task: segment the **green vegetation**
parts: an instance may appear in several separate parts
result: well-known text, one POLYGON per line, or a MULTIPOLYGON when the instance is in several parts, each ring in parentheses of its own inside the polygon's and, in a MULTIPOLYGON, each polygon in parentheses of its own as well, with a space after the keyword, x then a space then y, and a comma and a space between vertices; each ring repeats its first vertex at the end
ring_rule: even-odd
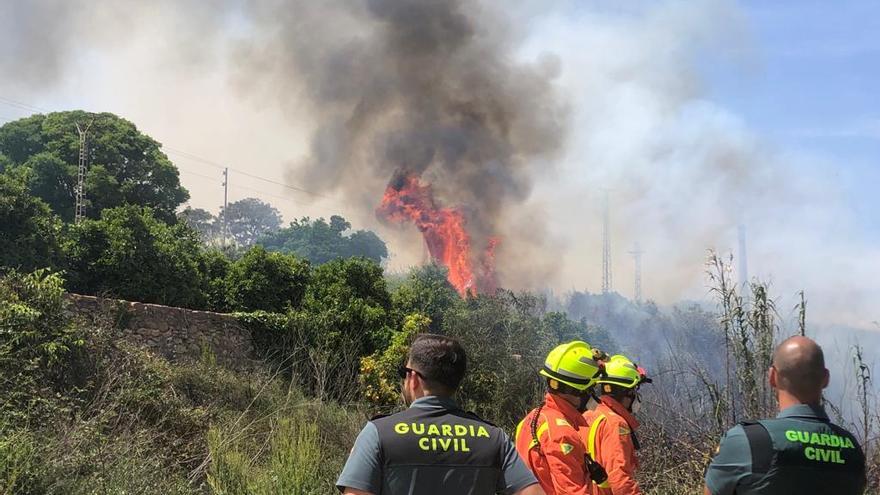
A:
POLYGON ((2 232, 0 236, 0 266, 13 267, 25 270, 31 270, 41 267, 55 266, 59 261, 59 239, 61 231, 61 224, 44 202, 28 193, 26 185, 20 178, 5 174, 0 174, 0 224, 2 232))
POLYGON ((109 113, 93 114, 81 111, 71 111, 32 116, 0 126, 0 151, 10 163, 3 168, 26 179, 31 193, 40 198, 64 221, 71 221, 74 216, 74 200, 79 154, 79 137, 76 126, 77 122, 84 127, 91 122, 89 148, 90 165, 86 177, 88 200, 86 212, 90 218, 98 218, 102 210, 130 204, 153 208, 157 216, 168 221, 172 220, 178 206, 188 199, 189 194, 180 184, 177 170, 160 149, 158 142, 139 132, 131 122, 109 113))
POLYGON ((268 233, 259 238, 257 242, 268 249, 296 255, 304 258, 315 264, 322 264, 335 259, 360 256, 379 263, 388 256, 386 244, 372 231, 360 230, 348 233, 352 227, 343 217, 334 215, 328 224, 323 218, 312 220, 307 217, 291 222, 289 227, 268 233))
MULTIPOLYGON (((280 231, 269 204, 241 203, 239 246, 214 249, 218 220, 202 209, 173 213, 187 195, 157 143, 114 115, 69 112, 23 119, 0 129, 0 494, 332 494, 334 481, 360 428, 369 416, 401 408, 396 371, 415 335, 426 330, 458 337, 469 351, 470 369, 458 397, 462 405, 511 432, 524 413, 542 400, 543 383, 536 373, 549 349, 564 340, 582 339, 608 352, 624 351, 652 371, 656 385, 644 388, 639 475, 648 494, 701 493, 703 469, 724 430, 737 420, 767 414, 772 403, 762 375, 772 345, 784 328, 765 284, 750 284, 747 297, 728 281, 725 262, 715 256, 710 267, 718 308, 690 305, 665 310, 652 303, 636 304, 614 294, 571 293, 564 300, 507 290, 462 299, 449 284, 442 266, 419 267, 391 282, 379 264, 388 252, 373 232, 356 231, 341 217, 297 221, 280 231), (252 333, 257 361, 235 371, 222 367, 207 347, 199 361, 171 362, 118 338, 126 316, 114 310, 99 322, 79 320, 65 305, 64 290, 194 308, 232 312, 252 333), (72 122, 96 118, 89 179, 89 219, 72 226, 72 172, 78 146, 72 122)), ((880 453, 876 431, 880 419, 863 348, 857 347, 855 366, 859 433, 867 441, 872 489, 877 490, 880 453)), ((798 331, 805 331, 804 303, 798 310, 798 331)))

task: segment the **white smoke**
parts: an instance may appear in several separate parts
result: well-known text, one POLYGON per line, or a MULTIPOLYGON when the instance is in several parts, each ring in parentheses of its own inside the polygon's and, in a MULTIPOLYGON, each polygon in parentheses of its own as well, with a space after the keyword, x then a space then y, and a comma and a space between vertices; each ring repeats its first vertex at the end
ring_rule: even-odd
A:
MULTIPOLYGON (((869 329, 880 316, 870 303, 880 298, 880 252, 864 238, 846 205, 844 186, 814 165, 821 158, 783 149, 750 129, 750 124, 707 96, 701 64, 727 64, 746 74, 760 69, 761 47, 750 41, 748 21, 733 1, 663 1, 614 7, 601 2, 494 2, 483 10, 507 30, 518 63, 531 64, 552 76, 573 112, 563 158, 530 165, 533 192, 500 221, 504 246, 498 257, 506 284, 517 287, 598 290, 600 279, 602 190, 608 188, 612 206, 615 289, 628 296, 632 290, 632 261, 627 252, 636 240, 644 247, 644 295, 663 303, 707 295, 702 263, 707 249, 736 250, 736 225, 748 225, 750 275, 772 280, 783 311, 794 305, 794 293, 806 289, 811 321, 843 323, 869 329), (534 233, 536 224, 548 230, 535 249, 519 250, 534 233)), ((266 20, 253 13, 273 12, 282 2, 254 11, 249 2, 230 0, 218 2, 61 2, 0 2, 0 96, 51 110, 78 108, 119 113, 172 149, 181 150, 273 180, 315 190, 309 195, 232 172, 230 200, 255 195, 275 204, 288 218, 342 213, 356 225, 378 230, 390 243, 393 269, 420 262, 425 254, 418 232, 383 227, 359 199, 315 188, 295 165, 304 160, 315 125, 305 94, 291 94, 272 68, 249 63, 245 72, 235 63, 266 20)), ((183 170, 182 181, 192 194, 192 205, 216 211, 222 197, 218 169, 169 150, 169 155, 183 170)), ((2 118, 26 116, 27 110, 0 104, 2 118)), ((303 3, 288 2, 293 23, 303 3)))

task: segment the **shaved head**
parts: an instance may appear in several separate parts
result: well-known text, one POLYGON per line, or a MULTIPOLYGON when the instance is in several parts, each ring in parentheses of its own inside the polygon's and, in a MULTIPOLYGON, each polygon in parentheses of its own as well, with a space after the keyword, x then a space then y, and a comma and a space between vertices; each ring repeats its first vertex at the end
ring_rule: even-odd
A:
POLYGON ((801 336, 794 336, 785 340, 776 348, 773 358, 773 367, 776 371, 776 386, 779 390, 787 392, 805 403, 817 402, 821 396, 822 390, 828 385, 828 372, 825 366, 823 351, 819 345, 811 339, 801 336))

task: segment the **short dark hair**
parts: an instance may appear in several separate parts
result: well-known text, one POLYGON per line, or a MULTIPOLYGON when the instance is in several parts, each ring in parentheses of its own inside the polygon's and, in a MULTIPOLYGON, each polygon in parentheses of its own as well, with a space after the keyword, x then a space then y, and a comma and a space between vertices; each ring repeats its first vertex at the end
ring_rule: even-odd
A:
POLYGON ((452 338, 435 334, 425 333, 417 336, 411 345, 408 358, 410 365, 430 384, 436 384, 446 388, 449 393, 454 392, 459 386, 464 377, 467 367, 467 357, 464 349, 458 341, 452 338))

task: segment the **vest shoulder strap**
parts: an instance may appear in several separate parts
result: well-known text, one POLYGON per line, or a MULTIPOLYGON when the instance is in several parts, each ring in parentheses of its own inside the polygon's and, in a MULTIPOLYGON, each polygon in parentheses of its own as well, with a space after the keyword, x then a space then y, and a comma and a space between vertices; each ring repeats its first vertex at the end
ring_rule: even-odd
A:
POLYGON ((748 421, 741 424, 749 444, 752 461, 752 473, 757 474, 766 474, 770 469, 773 459, 774 450, 770 434, 766 427, 758 421, 748 421))

